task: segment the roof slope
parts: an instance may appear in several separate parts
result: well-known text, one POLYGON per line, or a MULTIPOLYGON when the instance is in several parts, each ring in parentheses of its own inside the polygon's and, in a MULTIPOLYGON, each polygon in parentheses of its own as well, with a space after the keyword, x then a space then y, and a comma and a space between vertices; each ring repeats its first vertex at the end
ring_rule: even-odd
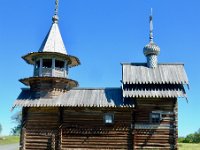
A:
POLYGON ((146 63, 124 63, 123 65, 122 63, 123 71, 123 78, 122 80, 123 84, 188 84, 188 79, 183 64, 158 64, 158 66, 157 67, 153 69, 146 66, 146 63))
POLYGON ((19 96, 15 102, 13 107, 19 106, 24 107, 43 107, 47 106, 58 107, 85 107, 134 107, 133 103, 132 105, 125 106, 123 102, 122 93, 122 89, 120 88, 115 88, 95 89, 80 89, 76 88, 78 89, 73 89, 59 96, 52 98, 46 99, 48 98, 33 99, 31 98, 31 94, 30 89, 22 89, 22 91, 19 96))
POLYGON ((56 52, 64 54, 67 54, 67 52, 63 41, 62 38, 59 28, 58 23, 56 22, 54 22, 51 27, 42 44, 39 50, 39 52, 56 52))

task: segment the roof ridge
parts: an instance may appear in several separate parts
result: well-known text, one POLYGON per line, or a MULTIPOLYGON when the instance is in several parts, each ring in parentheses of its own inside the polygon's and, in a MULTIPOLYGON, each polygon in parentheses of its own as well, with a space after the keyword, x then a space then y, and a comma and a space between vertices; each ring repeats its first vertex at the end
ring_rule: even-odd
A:
POLYGON ((120 87, 80 87, 71 89, 72 90, 99 90, 112 89, 123 89, 120 87))
MULTIPOLYGON (((145 65, 148 63, 138 62, 129 62, 131 63, 127 62, 123 62, 119 64, 124 65, 145 65)), ((184 63, 180 62, 168 62, 164 63, 158 63, 158 65, 184 65, 184 63)))

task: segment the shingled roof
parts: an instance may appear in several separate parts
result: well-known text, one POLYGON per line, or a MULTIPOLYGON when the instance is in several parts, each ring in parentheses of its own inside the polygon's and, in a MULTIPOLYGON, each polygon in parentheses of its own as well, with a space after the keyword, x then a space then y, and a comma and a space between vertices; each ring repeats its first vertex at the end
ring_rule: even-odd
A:
POLYGON ((120 88, 106 88, 98 89, 76 88, 78 89, 73 89, 56 97, 52 98, 43 98, 35 99, 31 98, 31 94, 30 89, 22 89, 22 91, 15 102, 13 107, 19 106, 24 107, 134 107, 134 104, 129 105, 131 104, 125 105, 123 102, 122 93, 122 89, 120 88))
POLYGON ((183 64, 157 64, 159 65, 155 68, 148 68, 146 63, 124 63, 122 64, 123 70, 123 78, 122 80, 123 84, 188 84, 188 79, 183 64))

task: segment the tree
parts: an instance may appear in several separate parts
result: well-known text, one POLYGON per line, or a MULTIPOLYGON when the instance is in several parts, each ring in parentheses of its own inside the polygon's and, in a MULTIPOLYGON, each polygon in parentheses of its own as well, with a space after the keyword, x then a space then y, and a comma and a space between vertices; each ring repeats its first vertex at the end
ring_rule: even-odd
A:
POLYGON ((200 129, 196 132, 188 135, 184 138, 179 138, 179 142, 186 143, 200 143, 200 129))
POLYGON ((22 113, 23 112, 19 111, 15 113, 11 118, 14 123, 16 123, 16 126, 11 129, 11 134, 14 135, 20 135, 21 128, 22 126, 22 113))

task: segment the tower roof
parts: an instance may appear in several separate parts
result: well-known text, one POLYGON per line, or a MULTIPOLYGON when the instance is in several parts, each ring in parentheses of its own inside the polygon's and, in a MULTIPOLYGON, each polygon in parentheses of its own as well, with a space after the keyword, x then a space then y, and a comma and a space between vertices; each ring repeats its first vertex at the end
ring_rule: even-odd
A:
POLYGON ((59 29, 58 22, 54 20, 52 25, 42 44, 39 50, 39 52, 56 52, 64 54, 67 54, 67 52, 63 41, 62 38, 61 34, 59 29))
POLYGON ((58 15, 58 6, 59 1, 57 0, 55 2, 55 7, 54 16, 52 18, 53 23, 43 42, 39 50, 39 52, 56 52, 64 54, 67 54, 67 52, 63 41, 62 38, 59 28, 58 23, 59 18, 58 15))
POLYGON ((55 3, 55 8, 54 15, 52 18, 53 23, 42 44, 40 47, 38 52, 32 52, 21 57, 29 64, 35 64, 35 59, 39 57, 47 56, 50 57, 58 57, 63 59, 67 61, 68 62, 68 66, 71 67, 79 65, 80 63, 79 59, 77 57, 70 55, 68 55, 59 29, 58 23, 59 19, 58 14, 58 0, 56 0, 55 3))

